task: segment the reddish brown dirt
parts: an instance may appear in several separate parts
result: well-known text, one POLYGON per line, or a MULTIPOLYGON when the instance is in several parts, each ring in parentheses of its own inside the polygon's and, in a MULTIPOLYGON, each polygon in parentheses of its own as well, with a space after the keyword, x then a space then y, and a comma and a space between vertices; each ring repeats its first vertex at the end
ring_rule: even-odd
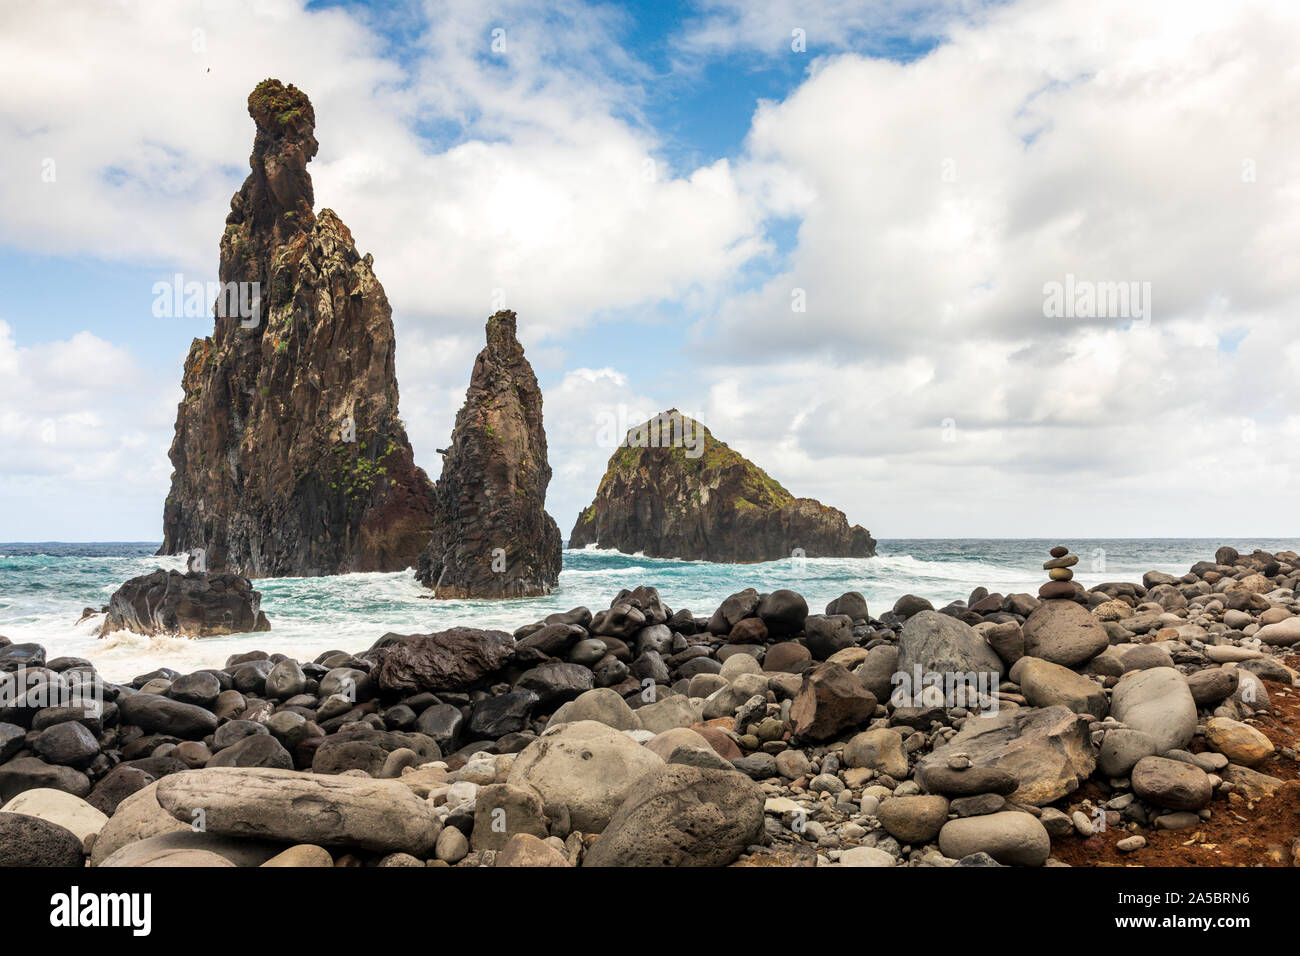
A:
MULTIPOLYGON (((1070 836, 1054 840, 1053 857, 1072 866, 1300 866, 1300 764, 1280 751, 1285 747, 1294 750, 1300 742, 1300 689, 1265 681, 1274 709, 1251 723, 1272 740, 1278 752, 1254 770, 1287 781, 1276 794, 1253 803, 1215 798, 1212 819, 1194 828, 1180 831, 1139 830, 1148 842, 1145 847, 1129 854, 1115 850, 1115 842, 1133 834, 1124 828, 1114 828, 1087 838, 1070 836)), ((1104 800, 1107 794, 1091 780, 1074 797, 1104 800)), ((1300 656, 1284 660, 1292 669, 1300 669, 1300 656)))

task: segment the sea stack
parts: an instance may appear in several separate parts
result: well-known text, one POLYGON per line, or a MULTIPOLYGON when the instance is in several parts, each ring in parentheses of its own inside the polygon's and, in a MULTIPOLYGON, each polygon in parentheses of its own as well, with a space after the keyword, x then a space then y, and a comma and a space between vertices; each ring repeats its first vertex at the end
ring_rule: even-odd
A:
POLYGON ((737 563, 749 563, 803 557, 869 557, 875 554, 875 541, 861 525, 850 526, 843 512, 810 498, 797 498, 757 466, 719 440, 701 423, 673 408, 630 430, 612 456, 593 503, 581 513, 571 533, 568 547, 579 548, 591 545, 655 557, 737 563))
POLYGON ((256 576, 310 576, 363 571, 398 571, 413 566, 433 529, 432 484, 416 465, 399 412, 391 309, 368 256, 361 257, 346 226, 331 209, 313 213, 313 188, 306 166, 317 152, 312 105, 303 91, 268 78, 249 95, 248 110, 256 125, 250 175, 233 199, 220 245, 219 294, 213 336, 194 341, 184 366, 183 389, 170 456, 175 470, 165 508, 163 555, 202 551, 207 569, 256 576))
POLYGON ((476 358, 464 406, 459 411, 436 490, 433 534, 418 563, 417 578, 439 598, 513 598, 547 594, 556 587, 561 567, 561 537, 555 521, 544 511, 545 494, 551 477, 542 412, 542 396, 533 371, 516 336, 516 313, 502 310, 487 319, 486 346, 476 358))

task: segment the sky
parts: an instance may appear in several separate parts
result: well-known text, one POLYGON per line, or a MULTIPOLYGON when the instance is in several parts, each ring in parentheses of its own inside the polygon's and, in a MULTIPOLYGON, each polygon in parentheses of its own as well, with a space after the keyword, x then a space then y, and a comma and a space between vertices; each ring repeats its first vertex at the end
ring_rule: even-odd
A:
POLYGON ((64 0, 56 5, 0 2, 0 541, 159 541, 184 355, 212 318, 154 316, 155 282, 215 280, 224 216, 247 171, 253 133, 245 98, 268 75, 299 86, 314 102, 320 151, 311 167, 318 207, 335 209, 373 262, 394 309, 401 408, 418 461, 435 475, 491 311, 512 308, 541 385, 553 476, 546 504, 565 535, 593 496, 609 455, 609 426, 679 407, 793 491, 839 508, 879 538, 1300 536, 1294 501, 1300 470, 1300 60, 1300 6, 1291 0, 1094 0, 853 0, 675 0, 671 2, 307 2, 300 0, 64 0))

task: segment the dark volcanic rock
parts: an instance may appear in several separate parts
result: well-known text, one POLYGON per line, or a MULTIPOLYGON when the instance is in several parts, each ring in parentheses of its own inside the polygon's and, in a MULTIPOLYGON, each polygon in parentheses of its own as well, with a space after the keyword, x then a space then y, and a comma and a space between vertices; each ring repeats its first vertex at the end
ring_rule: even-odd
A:
POLYGON ((556 523, 543 509, 551 474, 542 414, 542 396, 534 374, 517 339, 515 312, 501 311, 487 319, 487 344, 476 359, 465 403, 458 414, 436 490, 433 534, 419 560, 417 578, 439 598, 510 598, 547 594, 556 587, 561 566, 561 537, 556 523))
POLYGON ((400 694, 409 694, 421 691, 457 690, 469 687, 509 662, 515 655, 515 643, 511 634, 501 631, 457 627, 426 635, 388 635, 380 639, 379 662, 372 675, 381 691, 400 694))
POLYGON ((40 818, 18 813, 4 812, 0 814, 0 867, 80 867, 83 863, 82 841, 72 832, 64 827, 40 818))
POLYGON ((270 624, 260 608, 261 594, 253 589, 248 578, 232 573, 181 572, 158 569, 152 573, 128 580, 112 596, 106 618, 101 628, 100 638, 121 629, 144 635, 175 634, 190 637, 201 637, 270 630, 270 624))
POLYGON ((850 526, 843 512, 809 498, 796 498, 761 469, 717 439, 703 425, 673 409, 629 431, 612 456, 593 503, 579 517, 569 537, 569 548, 591 545, 650 556, 726 562, 754 562, 787 559, 798 554, 811 557, 875 555, 875 541, 862 526, 850 526))
POLYGON ((183 739, 199 739, 216 731, 218 720, 213 713, 203 708, 158 695, 139 693, 123 699, 119 705, 123 722, 136 725, 147 732, 170 734, 183 739))
POLYGON ((528 720, 539 699, 536 693, 526 690, 482 699, 474 704, 467 725, 468 739, 496 739, 507 734, 520 732, 526 728, 528 720))
POLYGON ((32 745, 34 752, 49 763, 80 768, 84 768, 99 754, 100 748, 95 736, 81 723, 74 721, 68 721, 53 726, 39 734, 32 745))
POLYGON ((185 363, 182 400, 170 455, 175 470, 164 513, 163 555, 203 550, 208 569, 267 576, 402 570, 414 564, 432 529, 432 489, 426 474, 414 465, 411 448, 399 416, 391 309, 368 256, 361 257, 347 228, 330 209, 313 212, 313 189, 306 165, 317 153, 312 106, 303 92, 269 79, 251 93, 247 109, 257 125, 249 177, 233 199, 221 242, 219 278, 245 292, 239 308, 230 308, 230 294, 219 303, 213 336, 193 342, 185 363))
POLYGON ((79 797, 86 797, 91 791, 90 781, 85 774, 70 767, 53 765, 33 757, 18 757, 0 766, 0 803, 7 802, 18 794, 32 789, 45 788, 65 791, 79 797))

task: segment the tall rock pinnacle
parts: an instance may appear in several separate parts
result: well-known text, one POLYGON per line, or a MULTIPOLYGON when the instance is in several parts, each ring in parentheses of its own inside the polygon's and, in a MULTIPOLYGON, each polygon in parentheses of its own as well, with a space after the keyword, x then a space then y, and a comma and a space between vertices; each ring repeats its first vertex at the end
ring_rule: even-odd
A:
POLYGON ((555 521, 544 511, 545 494, 551 477, 542 413, 542 397, 534 374, 516 337, 516 313, 503 311, 489 317, 486 328, 487 345, 476 358, 465 403, 458 414, 435 493, 436 509, 433 536, 419 563, 417 577, 440 598, 508 598, 547 594, 556 587, 561 566, 561 537, 555 521))
POLYGON ((163 555, 202 551, 207 569, 257 576, 309 576, 357 571, 397 571, 414 565, 434 526, 432 485, 416 465, 398 410, 391 309, 368 256, 361 257, 346 226, 329 208, 313 214, 313 188, 306 166, 317 152, 314 111, 305 93, 271 78, 258 85, 247 102, 256 127, 250 174, 232 200, 220 246, 220 293, 213 336, 193 342, 184 367, 183 391, 170 456, 175 470, 165 508, 163 555))

